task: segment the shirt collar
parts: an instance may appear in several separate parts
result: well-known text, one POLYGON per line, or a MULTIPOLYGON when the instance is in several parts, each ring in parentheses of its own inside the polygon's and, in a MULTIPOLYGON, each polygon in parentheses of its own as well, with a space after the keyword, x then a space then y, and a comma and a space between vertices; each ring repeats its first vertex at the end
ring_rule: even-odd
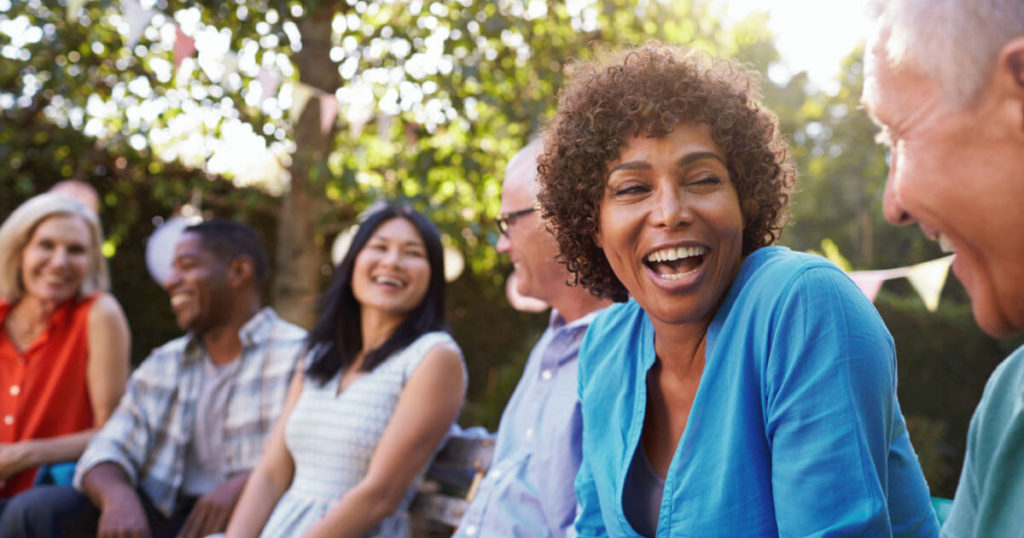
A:
POLYGON ((604 308, 594 310, 568 324, 556 308, 552 308, 550 314, 548 327, 554 331, 559 331, 563 329, 574 329, 580 327, 587 327, 593 320, 604 308))
MULTIPOLYGON (((272 307, 264 307, 246 322, 239 330, 239 338, 243 351, 242 356, 245 356, 244 350, 253 346, 257 346, 272 338, 272 334, 275 323, 278 318, 272 307)), ((185 336, 185 353, 186 359, 199 358, 205 353, 201 340, 195 332, 190 330, 185 336)))
POLYGON ((566 323, 564 319, 556 309, 552 308, 548 326, 551 336, 547 346, 550 352, 557 351, 552 359, 559 365, 576 357, 580 342, 589 325, 602 309, 595 310, 580 318, 570 323, 566 323))

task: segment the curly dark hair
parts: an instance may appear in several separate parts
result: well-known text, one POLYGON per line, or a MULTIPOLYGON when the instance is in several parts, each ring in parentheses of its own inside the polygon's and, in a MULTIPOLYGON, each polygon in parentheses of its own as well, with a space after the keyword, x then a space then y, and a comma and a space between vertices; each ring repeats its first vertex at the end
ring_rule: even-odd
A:
POLYGON ((728 171, 737 191, 744 223, 742 255, 776 242, 789 216, 789 199, 796 182, 796 172, 789 160, 775 114, 757 104, 760 89, 758 76, 734 62, 711 57, 708 53, 652 42, 638 48, 602 53, 598 60, 577 65, 559 96, 557 114, 544 133, 545 150, 538 160, 542 214, 558 241, 562 260, 577 282, 599 297, 624 302, 629 296, 593 238, 599 227, 600 206, 609 173, 609 164, 617 159, 629 138, 642 135, 652 137, 666 136, 682 123, 707 123, 711 128, 713 141, 725 154, 728 171))

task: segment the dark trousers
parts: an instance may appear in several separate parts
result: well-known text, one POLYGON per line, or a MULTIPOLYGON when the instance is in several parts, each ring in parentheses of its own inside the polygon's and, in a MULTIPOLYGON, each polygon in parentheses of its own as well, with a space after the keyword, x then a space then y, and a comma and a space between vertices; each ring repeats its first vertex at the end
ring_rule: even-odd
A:
MULTIPOLYGON (((0 538, 67 538, 96 536, 100 512, 88 498, 70 486, 36 486, 8 500, 0 515, 0 538)), ((153 538, 175 537, 184 523, 194 503, 194 499, 178 502, 175 511, 170 518, 165 517, 154 507, 145 494, 137 491, 147 517, 153 538)))

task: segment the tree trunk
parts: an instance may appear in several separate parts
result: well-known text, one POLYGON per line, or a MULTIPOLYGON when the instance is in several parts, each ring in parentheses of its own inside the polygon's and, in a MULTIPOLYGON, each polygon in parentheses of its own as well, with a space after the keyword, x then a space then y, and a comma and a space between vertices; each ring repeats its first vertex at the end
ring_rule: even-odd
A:
MULTIPOLYGON (((308 103, 294 126, 294 139, 296 147, 289 170, 291 178, 289 191, 283 198, 277 233, 276 270, 272 288, 272 304, 283 318, 305 327, 311 327, 316 318, 316 302, 320 292, 322 268, 326 262, 324 238, 319 226, 321 217, 326 206, 323 200, 324 183, 329 173, 326 164, 332 145, 335 130, 333 125, 325 131, 321 128, 320 101, 315 95, 308 103)), ((296 22, 302 37, 302 49, 294 54, 292 59, 298 71, 300 81, 326 94, 333 94, 341 83, 336 64, 328 57, 331 46, 331 23, 336 7, 328 2, 321 9, 296 22)))

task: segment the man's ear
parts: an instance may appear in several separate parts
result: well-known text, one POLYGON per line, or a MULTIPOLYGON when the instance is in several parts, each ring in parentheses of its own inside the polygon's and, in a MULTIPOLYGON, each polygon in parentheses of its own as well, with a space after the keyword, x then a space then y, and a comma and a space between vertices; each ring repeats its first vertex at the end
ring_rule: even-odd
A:
POLYGON ((1024 36, 1020 36, 1006 43, 1000 52, 1000 56, 1012 73, 1016 85, 1019 90, 1024 90, 1024 36))
POLYGON ((1000 50, 995 77, 995 87, 1001 94, 1002 98, 1011 100, 1014 104, 1014 113, 1019 115, 1019 126, 1024 132, 1024 36, 1019 36, 1007 42, 1000 50))
POLYGON ((246 283, 251 282, 253 278, 254 268, 253 260, 249 256, 243 255, 238 255, 230 263, 228 267, 228 279, 232 287, 240 287, 246 283))

